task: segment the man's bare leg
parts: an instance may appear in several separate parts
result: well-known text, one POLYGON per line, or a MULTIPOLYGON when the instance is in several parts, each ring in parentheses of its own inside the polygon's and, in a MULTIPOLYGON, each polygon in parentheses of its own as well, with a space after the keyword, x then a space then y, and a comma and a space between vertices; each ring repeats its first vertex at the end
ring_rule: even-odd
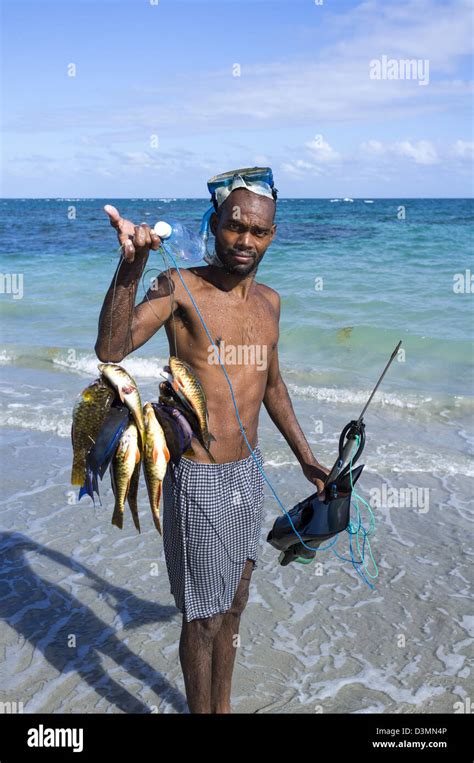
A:
POLYGON ((252 559, 247 559, 238 588, 235 595, 230 609, 223 614, 223 619, 220 629, 215 635, 212 656, 211 713, 231 713, 231 685, 237 646, 237 636, 239 629, 241 615, 248 601, 250 580, 253 569, 253 563, 252 559))
POLYGON ((223 622, 224 614, 218 614, 208 618, 197 619, 186 622, 183 615, 182 629, 179 646, 179 655, 185 683, 186 694, 190 713, 211 713, 212 660, 213 644, 215 637, 223 622))

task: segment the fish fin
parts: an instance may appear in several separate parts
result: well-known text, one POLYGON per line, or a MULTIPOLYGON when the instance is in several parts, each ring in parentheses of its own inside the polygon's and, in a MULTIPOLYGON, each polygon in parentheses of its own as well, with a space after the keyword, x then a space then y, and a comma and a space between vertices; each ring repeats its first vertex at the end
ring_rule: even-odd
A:
POLYGON ((170 458, 170 452, 168 448, 165 443, 163 450, 166 462, 169 462, 170 458))
POLYGON ((116 485, 113 464, 110 467, 111 486, 112 488, 113 495, 116 496, 117 491, 116 490, 116 485))
POLYGON ((137 464, 139 463, 141 459, 140 449, 138 446, 136 450, 135 463, 137 464))

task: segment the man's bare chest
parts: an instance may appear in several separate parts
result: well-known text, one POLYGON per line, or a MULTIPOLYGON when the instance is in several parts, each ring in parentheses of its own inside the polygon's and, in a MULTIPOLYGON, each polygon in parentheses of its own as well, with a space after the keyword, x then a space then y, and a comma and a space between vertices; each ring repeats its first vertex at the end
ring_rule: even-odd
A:
MULTIPOLYGON (((198 303, 198 307, 214 342, 222 342, 229 346, 242 347, 254 345, 264 345, 273 350, 278 340, 278 321, 276 313, 272 305, 264 296, 257 294, 244 302, 237 300, 231 295, 217 291, 210 295, 202 295, 198 303)), ((195 337, 202 336, 204 330, 193 305, 189 302, 180 305, 179 316, 183 328, 188 331, 195 337)))

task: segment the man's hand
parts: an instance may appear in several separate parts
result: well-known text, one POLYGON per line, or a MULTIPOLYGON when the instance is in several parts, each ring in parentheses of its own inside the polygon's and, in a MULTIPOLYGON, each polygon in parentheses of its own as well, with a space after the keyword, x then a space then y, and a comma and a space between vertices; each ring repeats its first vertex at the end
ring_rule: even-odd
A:
POLYGON ((111 225, 117 230, 118 240, 122 247, 123 255, 124 259, 129 262, 133 262, 136 254, 148 254, 150 249, 157 250, 161 244, 161 240, 147 224, 143 223, 136 227, 132 222, 121 217, 119 211, 111 205, 107 205, 103 208, 109 218, 111 225))
POLYGON ((316 486, 318 497, 321 501, 325 500, 324 478, 328 475, 330 470, 316 462, 313 464, 303 464, 303 472, 306 478, 316 486))

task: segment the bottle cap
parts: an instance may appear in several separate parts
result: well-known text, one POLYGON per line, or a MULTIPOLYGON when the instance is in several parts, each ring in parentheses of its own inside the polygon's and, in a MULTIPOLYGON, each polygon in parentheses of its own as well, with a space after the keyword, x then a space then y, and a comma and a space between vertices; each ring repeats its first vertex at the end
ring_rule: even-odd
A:
POLYGON ((171 236, 172 232, 172 228, 170 224, 164 221, 160 221, 155 224, 153 231, 158 235, 160 239, 165 240, 171 236))

